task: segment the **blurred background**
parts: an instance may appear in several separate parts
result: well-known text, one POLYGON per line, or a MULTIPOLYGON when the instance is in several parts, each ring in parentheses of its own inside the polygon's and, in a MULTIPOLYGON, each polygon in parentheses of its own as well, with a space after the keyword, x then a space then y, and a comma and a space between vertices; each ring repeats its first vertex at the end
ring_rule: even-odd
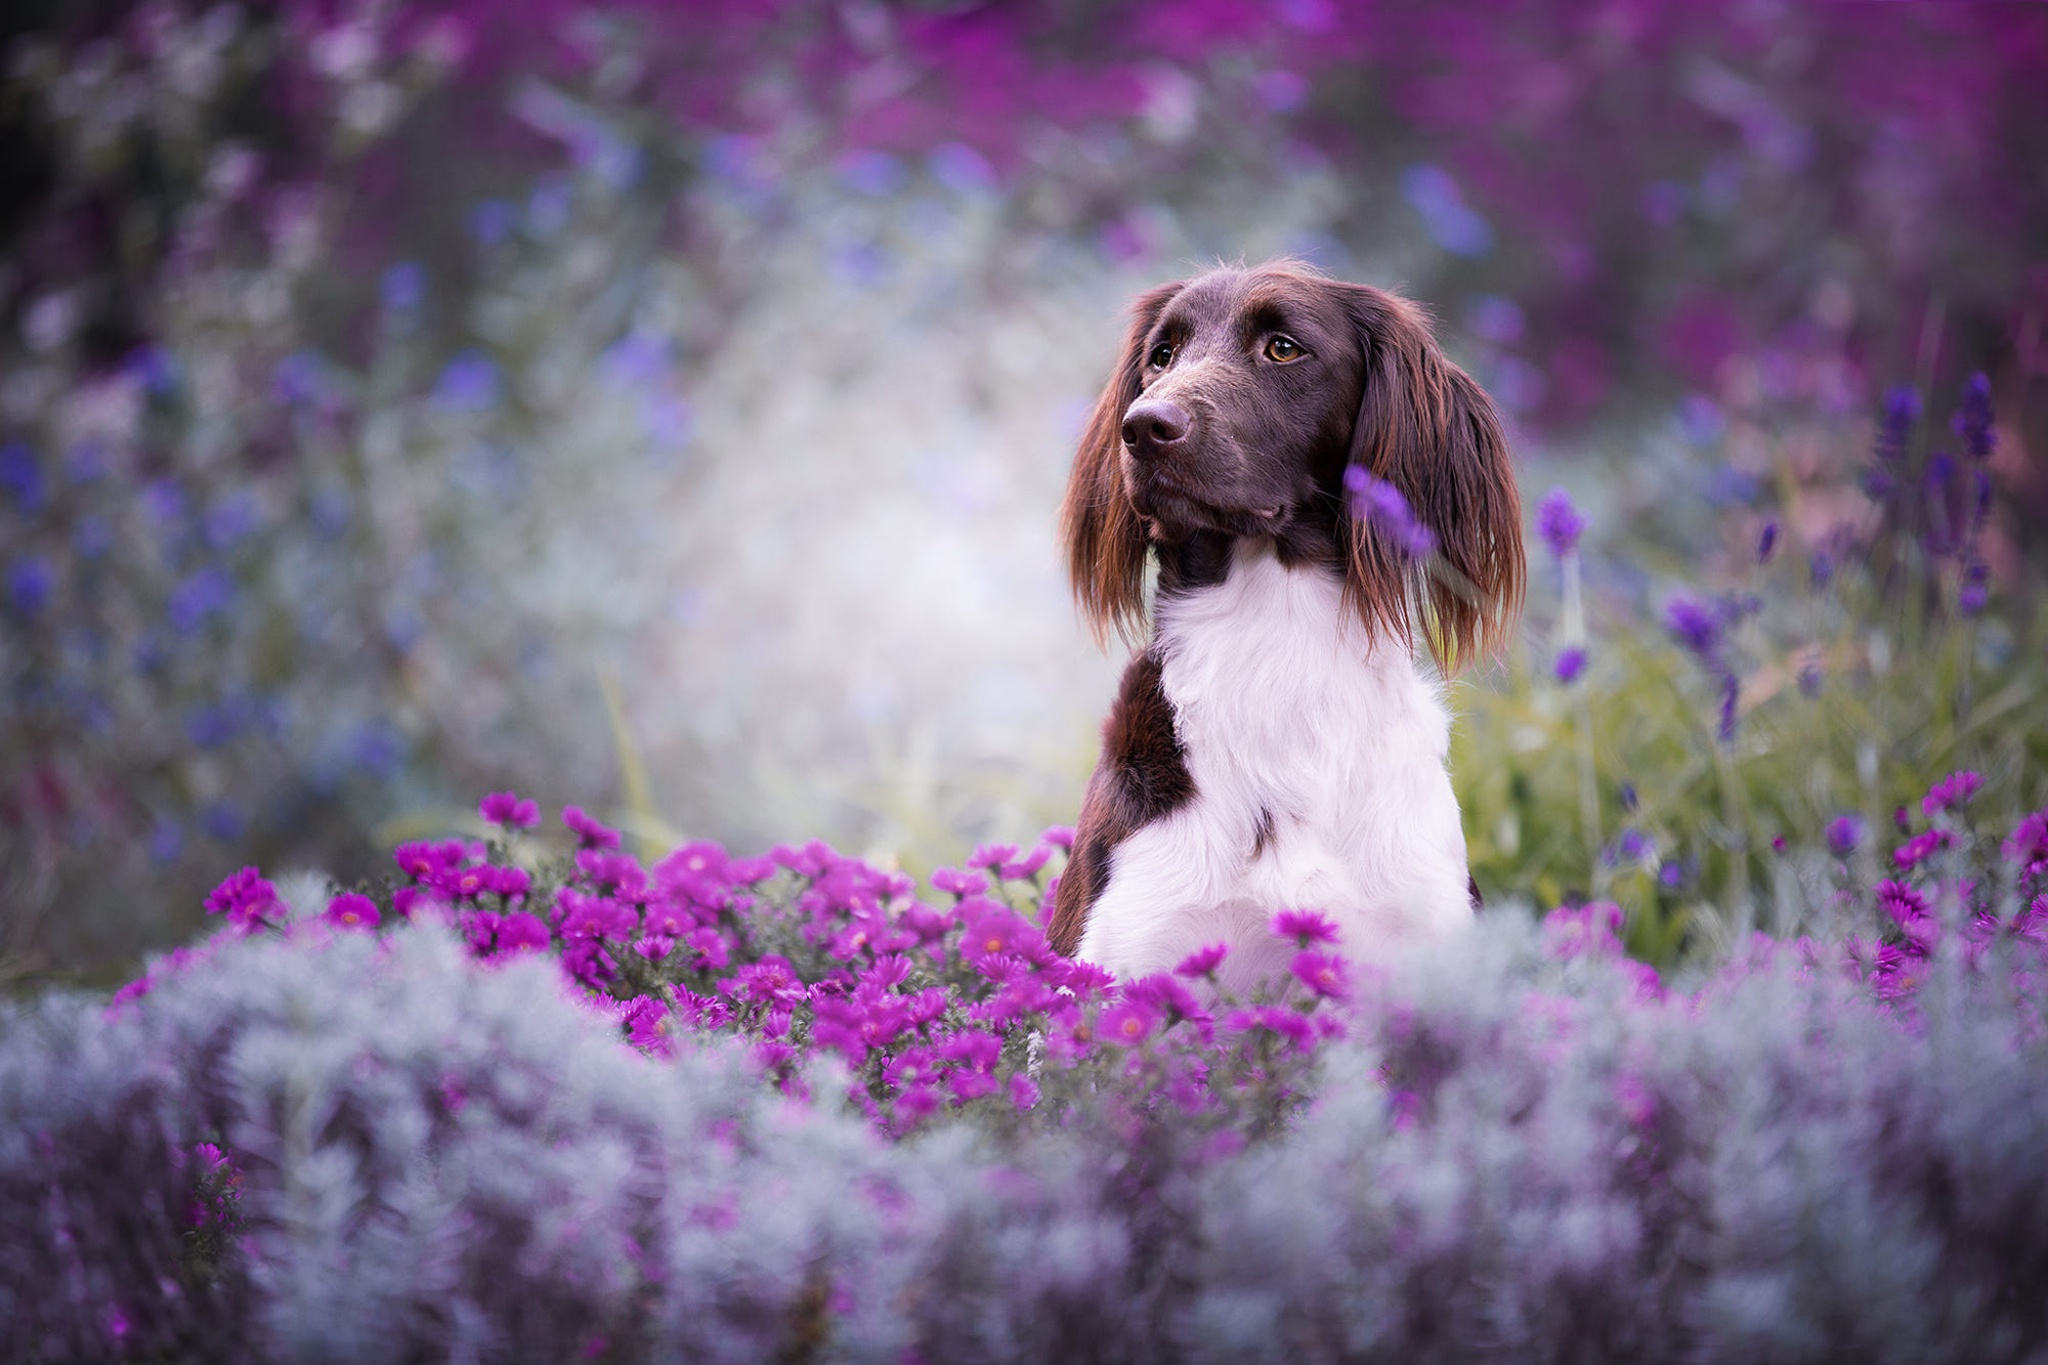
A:
POLYGON ((15 2, 0 41, 0 980, 107 979, 198 928, 204 890, 243 863, 381 877, 393 839, 463 828, 481 792, 506 788, 622 822, 646 853, 702 836, 747 849, 813 837, 917 871, 1073 818, 1115 671, 1074 619, 1054 545, 1054 513, 1082 415, 1108 368, 1130 294, 1213 263, 1286 254, 1417 297, 1513 421, 1528 505, 1564 486, 1591 527, 1561 559, 1533 537, 1529 623, 1512 657, 1459 683, 1458 777, 1481 887, 1512 904, 1611 894, 1630 908, 1632 947, 1662 961, 1755 926, 1796 930, 1873 859, 1874 828, 1948 766, 1981 765, 2007 807, 2048 801, 2048 675, 2034 589, 2048 559, 2048 7, 2026 3, 1694 4, 1686 0, 1030 0, 169 4, 15 2))

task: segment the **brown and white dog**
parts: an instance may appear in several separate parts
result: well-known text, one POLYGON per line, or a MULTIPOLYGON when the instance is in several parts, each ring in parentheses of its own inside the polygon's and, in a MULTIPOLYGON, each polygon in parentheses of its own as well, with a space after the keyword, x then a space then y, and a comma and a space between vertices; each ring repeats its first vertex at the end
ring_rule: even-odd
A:
POLYGON ((1252 270, 1224 268, 1140 296, 1120 360, 1087 425, 1062 507, 1062 527, 1076 599, 1098 638, 1142 630, 1148 553, 1158 561, 1150 636, 1125 670, 1086 793, 1049 933, 1054 946, 1125 977, 1170 969, 1200 945, 1228 943, 1223 983, 1240 990, 1284 968, 1292 948, 1267 931, 1277 908, 1318 908, 1337 923, 1347 954, 1370 959, 1393 940, 1436 933, 1469 920, 1476 895, 1446 764, 1450 724, 1440 674, 1504 643, 1521 605, 1524 577, 1519 498, 1501 425, 1484 391, 1441 353, 1419 308, 1396 296, 1284 262, 1252 270), (1437 539, 1438 560, 1420 564, 1350 513, 1344 480, 1353 465, 1394 486, 1437 539), (1418 665, 1417 634, 1436 668, 1418 665))

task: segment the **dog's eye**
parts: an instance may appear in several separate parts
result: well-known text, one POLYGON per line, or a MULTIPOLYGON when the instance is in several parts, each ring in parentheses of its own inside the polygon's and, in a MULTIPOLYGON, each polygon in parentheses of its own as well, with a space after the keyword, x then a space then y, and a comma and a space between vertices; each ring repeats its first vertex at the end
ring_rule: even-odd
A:
POLYGON ((1153 348, 1148 358, 1148 364, 1154 368, 1165 368, 1170 365, 1174 357, 1176 349, 1172 343, 1162 342, 1153 348))
POLYGON ((1304 354, 1303 348, 1292 339, 1284 335, 1276 335, 1269 339, 1264 348, 1264 354, 1273 361, 1284 363, 1298 359, 1304 354))

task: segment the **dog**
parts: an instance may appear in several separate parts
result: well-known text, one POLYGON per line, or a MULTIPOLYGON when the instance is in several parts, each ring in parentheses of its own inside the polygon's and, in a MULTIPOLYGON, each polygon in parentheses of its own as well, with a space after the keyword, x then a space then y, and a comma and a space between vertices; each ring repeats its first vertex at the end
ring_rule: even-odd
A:
POLYGON ((1447 766, 1449 719, 1441 678, 1505 644, 1521 609, 1525 578, 1520 501, 1501 421, 1485 392, 1441 352, 1422 309, 1393 293, 1331 279, 1295 261, 1222 269, 1152 289, 1136 299, 1120 358, 1086 425, 1061 508, 1061 532, 1076 601, 1100 646, 1112 631, 1141 646, 1123 673, 1055 897, 1049 936, 1055 949, 1126 978, 1171 969, 1200 946, 1229 945, 1219 981, 1240 992, 1287 967, 1295 946, 1268 931, 1276 909, 1316 908, 1335 922, 1346 955, 1371 960, 1397 941, 1442 933, 1471 919, 1477 900, 1447 766), (1399 492, 1438 548, 1420 559, 1351 511, 1346 472, 1361 469, 1399 492), (1147 558, 1157 563, 1149 635, 1145 634, 1147 558))

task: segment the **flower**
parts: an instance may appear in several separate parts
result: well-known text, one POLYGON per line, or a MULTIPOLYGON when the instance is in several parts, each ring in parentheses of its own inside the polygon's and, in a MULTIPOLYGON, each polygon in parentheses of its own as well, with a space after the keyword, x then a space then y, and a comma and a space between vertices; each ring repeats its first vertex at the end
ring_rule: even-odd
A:
POLYGON ((373 901, 361 893, 345 892, 331 898, 323 917, 324 921, 339 928, 352 929, 372 929, 380 923, 381 916, 373 901))
POLYGON ((506 913, 499 918, 496 936, 496 946, 502 953, 546 949, 551 941, 551 934, 546 924, 536 916, 524 913, 506 913))
POLYGON ((1537 506, 1536 531, 1548 546, 1552 555, 1561 560, 1573 552, 1587 523, 1574 506, 1568 493, 1560 487, 1552 489, 1537 506))
POLYGON ((1160 1021, 1158 1011, 1146 1003, 1127 998, 1105 1009, 1097 1020, 1096 1036, 1104 1041, 1123 1047, 1136 1046, 1149 1037, 1160 1021))
POLYGON ((540 818, 538 804, 535 800, 518 798, 512 791, 488 794, 480 803, 479 812, 485 822, 503 827, 529 829, 538 825, 540 818))
POLYGON ((1775 549, 1779 533, 1779 523, 1774 519, 1767 519, 1764 524, 1759 535, 1757 549, 1757 563, 1762 564, 1768 563, 1775 549))
POLYGON ((248 866, 224 879, 207 897, 204 904, 207 914, 226 914, 229 924, 249 932, 261 927, 282 906, 275 884, 261 877, 257 868, 248 866))
POLYGON ((1404 495, 1392 484, 1376 477, 1362 466, 1353 464, 1346 469, 1344 479, 1354 516, 1370 524, 1387 536, 1398 550, 1412 558, 1425 558, 1436 550, 1436 538, 1433 532, 1419 521, 1404 495))
POLYGON ((1559 683, 1569 685, 1578 679, 1583 673, 1587 660, 1587 651, 1582 647, 1572 646, 1559 651, 1553 666, 1554 675, 1559 683))
POLYGON ((1275 915, 1270 924, 1271 932, 1278 937, 1295 939, 1298 947, 1306 949, 1313 943, 1335 944, 1339 938, 1339 933, 1334 923, 1320 912, 1309 910, 1284 910, 1275 915))
POLYGON ((41 612, 49 597, 55 580, 55 575, 48 562, 39 556, 29 555, 16 560, 9 570, 9 588, 10 600, 16 613, 25 618, 33 618, 41 612))
POLYGON ((1860 845, 1865 831, 1864 823, 1859 816, 1852 814, 1843 814, 1831 821, 1826 828, 1826 841, 1829 849, 1839 857, 1846 857, 1860 845))
POLYGON ((572 805, 564 808, 562 815, 563 824, 577 834, 580 848, 604 850, 614 850, 620 847, 621 839, 618 832, 605 826, 584 812, 580 806, 572 805))
POLYGON ((1931 816, 1939 811, 1955 809, 1968 802, 1983 785, 1982 775, 1974 771, 1960 770, 1935 783, 1922 801, 1923 814, 1931 816))
POLYGON ((940 867, 933 872, 929 880, 934 889, 962 897, 981 895, 989 889, 989 880, 979 873, 967 872, 947 867, 940 867))
POLYGON ((1229 945, 1222 943, 1203 946, 1187 956, 1174 969, 1175 974, 1189 979, 1204 978, 1213 979, 1216 970, 1229 954, 1229 945))
POLYGON ((1679 595, 1666 602, 1665 625, 1683 647, 1705 661, 1713 661, 1721 644, 1722 634, 1728 615, 1725 604, 1679 595))
POLYGON ((1304 951, 1297 954, 1290 964, 1290 973, 1317 997, 1341 1000, 1347 999, 1350 993, 1349 966, 1345 959, 1339 956, 1311 951, 1304 951))
POLYGON ((1942 829, 1930 829, 1895 849, 1893 857, 1897 866, 1903 870, 1910 870, 1939 850, 1948 846, 1952 840, 1950 833, 1942 829))

